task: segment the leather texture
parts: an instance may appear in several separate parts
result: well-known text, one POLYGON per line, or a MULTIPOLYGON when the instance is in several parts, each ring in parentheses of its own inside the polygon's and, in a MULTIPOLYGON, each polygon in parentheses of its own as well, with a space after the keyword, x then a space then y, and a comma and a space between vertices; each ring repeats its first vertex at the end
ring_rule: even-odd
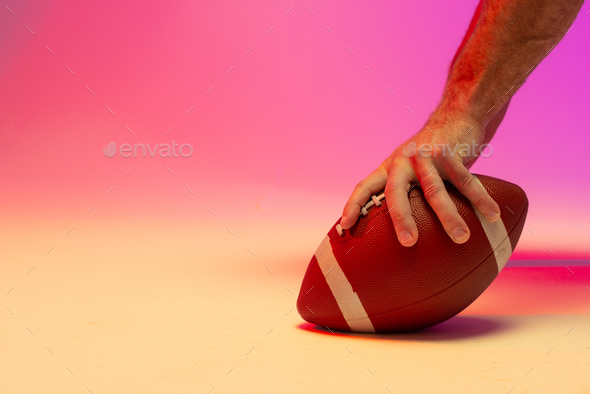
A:
POLYGON ((425 199, 419 187, 412 189, 408 196, 419 233, 417 244, 408 248, 399 244, 390 216, 386 213, 390 210, 385 198, 380 206, 371 206, 366 216, 361 216, 355 225, 340 236, 336 229, 337 221, 312 259, 304 278, 297 303, 298 310, 303 319, 311 323, 339 330, 365 332, 401 332, 422 329, 442 322, 456 315, 477 299, 496 277, 505 263, 496 260, 497 255, 508 256, 517 244, 523 228, 528 208, 528 200, 524 191, 517 185, 492 177, 477 175, 481 183, 500 207, 503 229, 484 229, 472 204, 449 183, 445 182, 445 187, 471 232, 469 240, 463 244, 455 244, 446 233, 436 215, 425 199), (339 279, 337 290, 333 291, 326 279, 336 271, 326 266, 321 269, 317 258, 323 258, 328 240, 330 249, 330 258, 344 276, 339 279), (356 298, 360 301, 361 311, 350 313, 359 304, 341 305, 356 298), (354 321, 354 316, 368 316, 371 324, 354 321), (497 245, 505 250, 493 250, 490 239, 497 245), (500 239, 496 236, 504 231, 508 238, 500 239), (495 239, 488 238, 488 234, 495 234, 495 239), (354 297, 346 293, 351 290, 355 293, 354 297))

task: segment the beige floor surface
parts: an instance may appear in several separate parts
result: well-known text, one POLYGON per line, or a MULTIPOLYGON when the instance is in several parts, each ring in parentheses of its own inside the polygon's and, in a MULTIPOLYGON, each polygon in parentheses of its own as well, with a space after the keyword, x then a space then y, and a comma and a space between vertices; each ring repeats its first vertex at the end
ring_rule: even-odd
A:
MULTIPOLYGON (((330 332, 303 322, 293 307, 303 272, 318 239, 315 235, 297 241, 298 228, 270 232, 271 225, 260 225, 247 235, 222 242, 222 233, 195 234, 188 228, 165 232, 140 225, 132 232, 122 226, 79 231, 75 242, 62 243, 41 259, 33 256, 39 251, 24 248, 26 242, 15 235, 12 243, 3 247, 6 264, 0 283, 6 308, 0 313, 1 393, 292 393, 311 392, 334 393, 590 393, 590 314, 589 268, 573 266, 575 275, 562 268, 508 268, 478 301, 456 318, 420 333, 397 335, 355 335, 330 332), (249 237, 264 240, 259 245, 252 241, 249 237)), ((36 234, 33 244, 42 244, 43 234, 36 234)))

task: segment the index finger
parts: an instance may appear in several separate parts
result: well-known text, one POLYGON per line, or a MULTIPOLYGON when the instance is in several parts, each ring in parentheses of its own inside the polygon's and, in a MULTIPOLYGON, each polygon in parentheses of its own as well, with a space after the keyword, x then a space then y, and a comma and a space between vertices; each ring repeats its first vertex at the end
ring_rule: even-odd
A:
POLYGON ((364 179, 356 185, 343 210, 343 213, 340 225, 343 230, 351 228, 356 222, 360 214, 362 208, 372 196, 384 189, 387 177, 380 169, 377 169, 366 178, 364 179))
POLYGON ((407 194, 410 188, 410 185, 413 179, 409 172, 401 167, 396 167, 389 175, 385 189, 385 198, 388 203, 390 216, 392 220, 399 242, 404 246, 409 247, 413 246, 418 240, 418 232, 416 224, 412 216, 411 208, 407 194))

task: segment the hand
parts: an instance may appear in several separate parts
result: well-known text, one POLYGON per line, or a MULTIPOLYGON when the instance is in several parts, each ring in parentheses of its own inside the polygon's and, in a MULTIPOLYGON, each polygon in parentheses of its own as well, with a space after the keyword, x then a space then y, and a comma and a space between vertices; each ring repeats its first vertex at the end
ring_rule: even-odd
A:
POLYGON ((466 165, 473 163, 480 154, 479 147, 492 138, 506 111, 507 105, 498 113, 499 119, 489 122, 490 127, 486 128, 474 120, 467 118, 441 124, 430 122, 421 130, 396 149, 379 167, 366 178, 357 184, 344 209, 340 225, 345 231, 356 223, 363 205, 374 195, 385 189, 385 197, 390 208, 390 214, 400 243, 405 246, 412 246, 417 242, 418 233, 407 195, 412 183, 419 182, 427 201, 431 206, 448 234, 454 242, 461 244, 469 239, 470 231, 445 189, 443 180, 447 180, 472 202, 475 206, 489 221, 494 222, 500 217, 500 208, 476 180, 466 165))

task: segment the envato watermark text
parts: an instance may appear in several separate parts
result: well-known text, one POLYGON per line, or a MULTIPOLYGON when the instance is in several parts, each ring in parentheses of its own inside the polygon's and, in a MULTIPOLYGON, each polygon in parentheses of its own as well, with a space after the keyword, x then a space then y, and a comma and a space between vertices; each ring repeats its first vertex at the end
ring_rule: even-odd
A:
MULTIPOLYGON (((128 143, 124 143, 119 146, 118 152, 123 158, 137 157, 139 153, 144 159, 148 155, 153 159, 158 154, 159 157, 166 158, 179 158, 177 157, 188 158, 193 154, 193 148, 191 144, 186 143, 179 145, 173 140, 171 145, 166 143, 162 144, 156 144, 153 148, 148 144, 144 144, 140 143, 132 145, 128 143), (179 151, 175 151, 177 147, 179 151)), ((117 144, 113 141, 103 148, 103 153, 106 157, 111 158, 117 154, 117 144)))
POLYGON ((480 157, 489 158, 493 153, 493 147, 489 144, 478 144, 473 141, 471 145, 466 143, 456 144, 453 147, 448 144, 423 144, 418 147, 414 141, 403 147, 403 152, 406 157, 414 157, 417 153, 422 157, 448 157, 446 156, 454 157, 457 153, 462 157, 480 157))

